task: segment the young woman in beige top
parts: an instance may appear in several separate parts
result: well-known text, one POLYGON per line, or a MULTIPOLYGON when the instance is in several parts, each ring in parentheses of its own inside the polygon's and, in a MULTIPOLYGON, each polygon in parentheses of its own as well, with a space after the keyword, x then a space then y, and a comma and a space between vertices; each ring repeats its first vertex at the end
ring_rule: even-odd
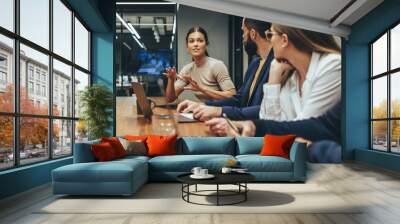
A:
POLYGON ((168 77, 168 82, 166 92, 167 101, 172 102, 185 90, 189 90, 194 91, 196 95, 200 100, 217 99, 221 99, 235 95, 235 87, 230 77, 226 67, 222 61, 209 57, 207 52, 208 38, 206 31, 200 27, 193 27, 188 32, 186 36, 187 49, 192 58, 192 62, 184 66, 178 76, 175 69, 176 68, 168 68, 164 74, 168 77))

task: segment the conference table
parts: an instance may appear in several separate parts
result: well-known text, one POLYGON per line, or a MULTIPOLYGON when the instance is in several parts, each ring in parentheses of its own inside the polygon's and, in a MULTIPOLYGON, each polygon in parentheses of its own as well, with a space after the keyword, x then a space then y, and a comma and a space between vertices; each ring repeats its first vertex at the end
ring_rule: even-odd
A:
MULTIPOLYGON (((137 108, 132 97, 117 97, 117 112, 116 116, 117 124, 116 132, 117 136, 132 135, 147 135, 151 134, 162 135, 169 135, 176 134, 179 136, 213 136, 203 122, 185 123, 177 123, 177 113, 175 108, 168 108, 154 107, 153 110, 154 115, 153 115, 151 120, 144 118, 144 116, 137 113, 137 108)), ((167 103, 165 97, 148 97, 158 105, 167 103)))

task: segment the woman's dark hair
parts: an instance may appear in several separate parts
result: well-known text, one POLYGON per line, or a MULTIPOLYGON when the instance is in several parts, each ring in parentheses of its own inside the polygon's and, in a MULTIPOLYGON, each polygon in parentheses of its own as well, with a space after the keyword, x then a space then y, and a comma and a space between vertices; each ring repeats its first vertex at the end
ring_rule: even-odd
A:
MULTIPOLYGON (((203 28, 199 26, 195 26, 195 27, 190 28, 188 32, 187 31, 186 39, 186 43, 188 43, 188 39, 190 34, 195 32, 199 32, 202 33, 205 39, 206 45, 209 45, 209 42, 207 33, 203 28)), ((208 52, 206 49, 205 54, 207 56, 209 56, 208 52)))
POLYGON ((266 38, 265 31, 271 28, 271 23, 257 20, 246 18, 244 18, 244 24, 248 30, 253 29, 263 38, 266 38))

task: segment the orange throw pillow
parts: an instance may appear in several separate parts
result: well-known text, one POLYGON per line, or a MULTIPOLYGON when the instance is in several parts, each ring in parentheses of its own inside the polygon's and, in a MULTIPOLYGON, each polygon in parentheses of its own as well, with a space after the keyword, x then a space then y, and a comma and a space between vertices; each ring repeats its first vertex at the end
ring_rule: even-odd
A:
POLYGON ((273 135, 265 135, 264 138, 264 144, 262 149, 260 153, 260 155, 265 156, 278 156, 283 157, 289 159, 290 157, 290 149, 296 137, 295 135, 285 135, 281 136, 273 135))
POLYGON ((131 141, 135 141, 140 140, 144 142, 145 142, 148 137, 149 136, 139 136, 127 135, 123 137, 126 138, 124 139, 131 141))
POLYGON ((117 137, 103 137, 101 140, 102 144, 104 142, 109 142, 112 147, 114 151, 117 158, 125 157, 126 156, 126 152, 123 146, 117 137))
POLYGON ((162 136, 150 135, 149 137, 148 135, 146 142, 147 142, 148 152, 148 156, 155 157, 153 156, 170 155, 175 155, 176 153, 176 145, 177 135, 169 136, 162 136))
POLYGON ((93 144, 91 145, 91 149, 97 161, 103 162, 104 161, 109 161, 117 158, 117 157, 113 148, 111 144, 107 142, 102 142, 104 143, 97 144, 93 144))

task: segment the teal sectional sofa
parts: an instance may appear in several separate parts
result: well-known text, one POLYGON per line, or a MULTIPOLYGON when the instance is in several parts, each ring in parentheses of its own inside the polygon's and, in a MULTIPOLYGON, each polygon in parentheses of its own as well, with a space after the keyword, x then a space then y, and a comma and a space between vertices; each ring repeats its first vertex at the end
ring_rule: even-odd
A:
POLYGON ((181 174, 190 172, 193 167, 199 166, 208 169, 212 172, 218 172, 226 165, 228 160, 235 159, 242 168, 247 168, 250 173, 254 175, 259 182, 304 182, 306 178, 306 166, 307 154, 305 144, 296 142, 292 146, 290 153, 290 159, 272 156, 258 156, 263 144, 263 137, 183 137, 177 140, 177 155, 152 157, 140 156, 129 156, 121 159, 105 162, 96 162, 89 145, 100 142, 94 141, 75 144, 74 163, 52 170, 52 185, 54 194, 81 195, 131 195, 147 182, 176 181, 176 177, 181 174))

